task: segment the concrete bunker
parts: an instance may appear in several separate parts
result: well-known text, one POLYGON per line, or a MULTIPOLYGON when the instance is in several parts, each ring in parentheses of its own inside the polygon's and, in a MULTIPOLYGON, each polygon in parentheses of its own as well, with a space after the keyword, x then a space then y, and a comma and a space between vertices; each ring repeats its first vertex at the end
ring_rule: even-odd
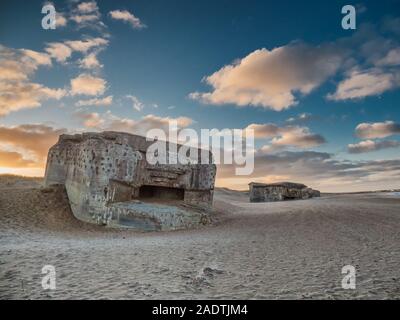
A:
POLYGON ((292 200, 307 199, 320 196, 320 191, 312 189, 303 184, 290 182, 281 182, 269 184, 251 182, 249 185, 249 192, 250 202, 262 202, 285 201, 292 200))
MULTIPOLYGON (((172 230, 193 227, 210 222, 216 167, 213 163, 211 155, 207 163, 201 163, 201 156, 198 162, 193 161, 188 164, 151 164, 147 162, 146 155, 147 148, 153 143, 140 136, 118 132, 104 132, 100 133, 87 133, 72 135, 61 135, 57 144, 49 150, 45 178, 45 185, 64 185, 69 199, 72 212, 79 219, 104 225, 133 228, 141 230, 172 230)), ((180 146, 166 142, 166 151, 179 150, 180 146)), ((200 155, 203 150, 193 149, 200 155)))

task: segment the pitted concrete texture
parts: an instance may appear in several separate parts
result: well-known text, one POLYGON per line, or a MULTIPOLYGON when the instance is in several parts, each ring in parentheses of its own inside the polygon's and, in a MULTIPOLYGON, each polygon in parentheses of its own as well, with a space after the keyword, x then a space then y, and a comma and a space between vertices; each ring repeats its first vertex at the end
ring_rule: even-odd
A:
MULTIPOLYGON (((146 151, 153 143, 140 136, 117 132, 103 132, 101 133, 86 133, 74 135, 61 135, 57 144, 49 150, 45 178, 45 186, 64 185, 67 193, 73 214, 79 219, 100 224, 133 228, 143 230, 171 230, 187 228, 209 223, 212 205, 216 167, 212 162, 212 157, 209 153, 209 161, 202 164, 200 154, 205 150, 191 149, 198 154, 198 163, 180 164, 149 164, 146 159, 146 151)), ((167 143, 166 151, 170 154, 174 150, 178 150, 181 146, 167 143)))
POLYGON ((249 190, 250 202, 269 202, 289 200, 294 200, 307 199, 315 197, 320 197, 320 191, 309 188, 306 185, 297 183, 289 182, 281 182, 269 184, 257 183, 253 182, 249 184, 249 190))

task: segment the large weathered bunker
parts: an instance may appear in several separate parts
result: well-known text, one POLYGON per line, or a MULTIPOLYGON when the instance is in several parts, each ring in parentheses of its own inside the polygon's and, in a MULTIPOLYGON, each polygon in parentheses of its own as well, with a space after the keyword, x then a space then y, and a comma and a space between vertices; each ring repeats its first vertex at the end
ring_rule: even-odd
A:
MULTIPOLYGON (((149 164, 146 158, 146 152, 149 146, 153 143, 140 136, 117 132, 104 132, 100 133, 87 133, 72 135, 61 135, 57 144, 49 150, 45 178, 45 186, 64 185, 68 196, 73 214, 81 220, 107 225, 128 227, 143 230, 172 230, 193 227, 210 222, 210 215, 212 204, 216 167, 212 162, 211 155, 207 163, 201 163, 200 155, 198 163, 192 164, 149 164)), ((174 149, 171 144, 167 143, 167 153, 174 149)), ((205 150, 195 149, 199 154, 205 150)), ((173 145, 179 149, 179 145, 173 145)))
POLYGON ((290 200, 302 199, 306 199, 320 196, 320 191, 309 188, 306 185, 297 183, 289 182, 282 182, 269 184, 259 183, 255 183, 253 182, 249 184, 249 190, 250 202, 268 202, 290 200))

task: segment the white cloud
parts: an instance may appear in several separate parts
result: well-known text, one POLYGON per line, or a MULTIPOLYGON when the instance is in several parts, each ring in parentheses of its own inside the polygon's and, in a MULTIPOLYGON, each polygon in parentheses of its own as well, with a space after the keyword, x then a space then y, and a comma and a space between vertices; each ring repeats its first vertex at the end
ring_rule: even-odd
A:
POLYGON ((92 52, 80 60, 79 59, 79 64, 80 68, 87 69, 93 69, 102 68, 103 66, 99 61, 97 58, 97 54, 96 52, 92 52))
POLYGON ((388 54, 376 62, 377 65, 380 66, 395 66, 400 65, 400 47, 394 49, 392 49, 387 53, 388 54))
POLYGON ((89 28, 94 29, 98 31, 104 30, 106 26, 101 20, 101 14, 97 5, 96 1, 87 1, 78 4, 76 8, 71 12, 70 20, 74 21, 77 24, 78 28, 89 28))
POLYGON ((133 14, 126 10, 114 10, 109 12, 110 16, 114 19, 123 21, 131 25, 132 28, 137 29, 141 29, 146 27, 146 25, 141 22, 139 18, 135 17, 133 14))
POLYGON ((240 106, 260 106, 278 111, 286 109, 298 103, 295 96, 296 92, 305 95, 323 83, 327 78, 335 74, 340 66, 343 59, 343 53, 331 46, 325 46, 313 47, 299 42, 271 50, 263 49, 256 50, 235 63, 226 66, 203 80, 214 89, 210 92, 204 93, 194 92, 189 95, 192 99, 197 99, 205 103, 217 105, 231 103, 240 106))
POLYGON ((385 141, 379 141, 365 140, 367 141, 362 141, 356 144, 349 144, 348 147, 348 152, 351 153, 356 154, 369 152, 390 148, 400 147, 400 142, 398 141, 387 140, 385 141))
POLYGON ((37 70, 39 66, 44 65, 51 66, 51 59, 46 53, 42 53, 31 50, 23 49, 11 49, 4 46, 0 45, 0 80, 12 81, 13 80, 26 80, 37 70))
POLYGON ((101 46, 105 46, 108 45, 108 40, 103 38, 98 37, 96 38, 88 38, 84 40, 65 41, 65 44, 69 46, 72 50, 81 52, 85 52, 84 53, 93 48, 101 46))
POLYGON ((67 24, 67 20, 64 15, 65 14, 63 14, 59 12, 57 12, 56 15, 56 28, 63 27, 65 27, 67 24))
POLYGON ((144 107, 144 105, 136 96, 130 95, 125 96, 132 101, 132 107, 137 111, 142 111, 144 107))
POLYGON ((193 119, 186 117, 179 117, 175 118, 165 117, 161 117, 151 114, 145 116, 138 120, 123 118, 116 116, 109 111, 104 114, 77 112, 76 116, 83 121, 85 126, 101 131, 118 131, 131 133, 145 136, 148 131, 155 128, 163 130, 168 134, 170 121, 177 121, 178 128, 183 128, 187 127, 193 123, 193 119))
POLYGON ((49 53, 51 57, 55 59, 59 62, 64 62, 70 57, 72 53, 72 49, 68 46, 62 43, 56 42, 52 42, 54 43, 49 43, 45 49, 45 51, 49 53))
POLYGON ((67 94, 65 89, 53 89, 37 83, 30 82, 30 78, 40 65, 51 66, 51 59, 46 53, 42 53, 26 49, 17 50, 4 47, 0 45, 0 116, 4 116, 12 112, 24 109, 40 107, 43 100, 52 99, 60 99, 67 94))
POLYGON ((253 130, 255 139, 256 138, 263 138, 265 139, 274 137, 278 135, 280 130, 280 129, 277 125, 270 123, 266 124, 251 124, 247 126, 244 130, 253 130))
POLYGON ((75 103, 75 106, 81 107, 84 106, 109 106, 112 104, 113 100, 113 96, 106 96, 108 97, 101 98, 97 98, 85 100, 80 100, 75 103))
POLYGON ((385 138, 386 137, 397 134, 400 134, 400 124, 392 121, 384 121, 386 122, 368 123, 362 123, 357 126, 355 130, 356 135, 360 138, 365 139, 385 138))
MULTIPOLYGON (((107 46, 109 42, 108 40, 100 37, 95 38, 86 38, 82 40, 71 40, 63 42, 56 42, 48 43, 45 50, 49 55, 57 61, 62 63, 66 61, 71 56, 74 51, 85 53, 92 49, 96 49, 98 51, 107 46)), ((96 62, 99 67, 100 65, 96 58, 97 52, 92 52, 82 60, 80 60, 82 66, 87 66, 91 69, 96 62)))
POLYGON ((84 13, 89 13, 98 11, 98 7, 96 2, 94 1, 89 1, 87 2, 83 2, 78 4, 77 9, 79 12, 84 13))
POLYGON ((326 142, 324 138, 320 135, 311 133, 309 129, 306 127, 289 126, 284 128, 280 130, 280 137, 276 137, 272 139, 272 147, 293 146, 303 148, 308 148, 318 146, 326 142))
POLYGON ((335 93, 326 95, 329 100, 340 100, 364 98, 364 97, 377 95, 394 88, 399 85, 399 80, 395 74, 388 72, 386 73, 378 69, 371 69, 373 70, 361 71, 355 71, 351 72, 348 78, 340 82, 335 93))
POLYGON ((283 148, 284 147, 289 147, 308 148, 318 146, 326 142, 324 138, 321 135, 312 133, 310 132, 309 128, 305 127, 293 126, 288 126, 280 127, 276 125, 271 123, 265 124, 251 124, 247 126, 244 130, 254 130, 254 137, 260 139, 272 139, 269 144, 262 147, 262 152, 268 152, 283 148))
POLYGON ((20 111, 18 110, 40 107, 43 100, 54 99, 58 100, 65 96, 67 93, 65 89, 54 89, 46 87, 40 84, 28 82, 0 82, 0 116, 3 116, 11 112, 20 111))
POLYGON ((286 120, 286 122, 291 123, 302 123, 307 122, 313 119, 313 115, 309 113, 301 113, 295 117, 291 117, 286 120))
POLYGON ((96 128, 96 129, 100 128, 101 125, 103 125, 104 121, 101 117, 99 113, 85 113, 79 112, 75 114, 77 115, 76 116, 82 120, 85 127, 90 128, 96 128))
MULTIPOLYGON (((335 92, 327 95, 328 99, 337 101, 362 98, 382 94, 386 91, 400 87, 400 49, 398 40, 391 34, 383 31, 382 25, 378 27, 368 24, 362 24, 355 33, 348 37, 338 39, 333 42, 312 46, 297 41, 271 50, 265 49, 259 49, 203 78, 204 82, 212 88, 207 91, 197 91, 190 93, 189 97, 204 103, 214 105, 233 104, 241 107, 250 106, 257 106, 280 111, 296 105, 301 97, 310 94, 313 90, 338 74, 343 77, 337 87, 335 92)), ((400 19, 397 18, 385 20, 385 29, 397 33, 400 19)))
POLYGON ((104 79, 87 74, 80 74, 79 76, 71 80, 71 95, 99 95, 103 94, 106 88, 107 83, 104 79))
POLYGON ((48 54, 44 53, 42 53, 27 49, 21 49, 22 52, 27 56, 33 59, 37 64, 38 65, 48 65, 48 66, 52 65, 51 58, 48 54))

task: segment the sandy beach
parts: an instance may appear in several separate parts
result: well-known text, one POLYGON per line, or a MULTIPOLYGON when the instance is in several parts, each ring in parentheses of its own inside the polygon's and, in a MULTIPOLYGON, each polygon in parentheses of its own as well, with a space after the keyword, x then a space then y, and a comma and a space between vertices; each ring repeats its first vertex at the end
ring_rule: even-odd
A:
POLYGON ((249 203, 247 193, 217 188, 214 199, 214 225, 187 231, 138 233, 127 230, 115 230, 80 222, 73 217, 64 193, 55 190, 42 188, 40 179, 0 177, 0 299, 7 299, 350 299, 400 299, 400 197, 396 194, 376 193, 324 195, 320 198, 306 200, 270 203, 249 203), (41 270, 44 265, 53 265, 56 269, 56 290, 46 291, 41 288, 41 270), (355 290, 344 290, 341 286, 342 277, 341 270, 344 265, 353 265, 357 269, 355 290))

